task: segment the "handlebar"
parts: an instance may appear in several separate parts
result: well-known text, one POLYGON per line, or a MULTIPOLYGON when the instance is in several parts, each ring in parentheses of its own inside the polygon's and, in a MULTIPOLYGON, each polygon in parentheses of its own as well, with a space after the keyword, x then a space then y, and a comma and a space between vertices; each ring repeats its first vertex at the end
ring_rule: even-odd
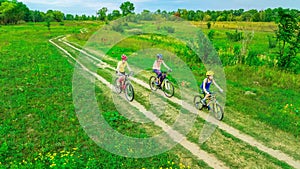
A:
MULTIPOLYGON (((129 76, 133 76, 134 74, 134 72, 132 70, 131 72, 127 74, 126 72, 124 76, 129 77, 129 76)), ((116 75, 118 75, 118 72, 116 70, 116 75)))
POLYGON ((168 73, 173 71, 170 69, 166 71, 162 71, 162 73, 168 73))

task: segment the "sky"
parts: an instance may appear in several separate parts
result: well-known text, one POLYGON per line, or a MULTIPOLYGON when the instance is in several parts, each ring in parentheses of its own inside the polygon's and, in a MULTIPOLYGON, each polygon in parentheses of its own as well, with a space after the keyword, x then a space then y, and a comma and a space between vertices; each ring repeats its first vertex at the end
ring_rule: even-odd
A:
MULTIPOLYGON (((200 10, 204 11, 209 10, 219 10, 242 9, 248 10, 253 9, 261 10, 269 8, 275 8, 280 7, 285 8, 296 9, 300 10, 300 4, 299 0, 128 0, 133 3, 135 7, 135 11, 133 12, 139 13, 145 9, 155 12, 158 9, 169 11, 177 11, 177 9, 200 10)), ((66 14, 76 14, 80 15, 84 14, 89 15, 96 15, 96 12, 103 7, 108 7, 108 13, 115 9, 120 10, 120 5, 127 0, 19 0, 17 1, 22 2, 28 6, 32 10, 37 10, 45 12, 50 9, 55 10, 61 11, 66 14)))

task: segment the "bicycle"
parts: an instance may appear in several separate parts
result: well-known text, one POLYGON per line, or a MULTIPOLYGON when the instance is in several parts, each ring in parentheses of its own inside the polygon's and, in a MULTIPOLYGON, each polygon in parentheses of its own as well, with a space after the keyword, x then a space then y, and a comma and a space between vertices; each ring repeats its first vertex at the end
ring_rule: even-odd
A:
POLYGON ((124 91, 126 99, 130 102, 133 101, 134 97, 134 90, 129 78, 129 77, 133 75, 133 74, 131 71, 129 74, 125 74, 125 78, 123 84, 125 85, 121 86, 118 81, 119 79, 119 77, 116 77, 114 83, 115 92, 118 94, 119 94, 123 91, 124 91))
POLYGON ((214 117, 218 120, 220 121, 222 120, 224 116, 224 112, 222 107, 218 102, 216 98, 216 93, 211 93, 211 94, 207 100, 207 104, 205 105, 203 105, 201 101, 204 97, 204 93, 201 94, 203 95, 196 95, 194 98, 194 107, 195 105, 196 109, 201 110, 204 108, 206 108, 214 113, 214 117))
MULTIPOLYGON (((169 71, 164 71, 162 72, 162 76, 165 76, 165 79, 159 84, 161 84, 160 86, 155 83, 157 81, 157 77, 155 76, 151 76, 149 79, 149 83, 151 90, 156 91, 157 89, 161 89, 168 98, 171 98, 174 94, 174 85, 169 80, 167 77, 168 72, 171 72, 171 70, 167 70, 169 71)), ((159 83, 159 78, 158 81, 159 83)))

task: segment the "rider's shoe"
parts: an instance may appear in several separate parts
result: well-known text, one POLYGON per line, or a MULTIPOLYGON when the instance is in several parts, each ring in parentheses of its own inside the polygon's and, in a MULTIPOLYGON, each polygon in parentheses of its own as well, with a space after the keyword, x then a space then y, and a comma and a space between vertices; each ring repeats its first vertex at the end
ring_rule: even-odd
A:
POLYGON ((206 105, 206 103, 204 99, 202 99, 201 102, 203 105, 206 105))
POLYGON ((154 84, 158 86, 160 84, 158 82, 154 82, 156 83, 154 84))

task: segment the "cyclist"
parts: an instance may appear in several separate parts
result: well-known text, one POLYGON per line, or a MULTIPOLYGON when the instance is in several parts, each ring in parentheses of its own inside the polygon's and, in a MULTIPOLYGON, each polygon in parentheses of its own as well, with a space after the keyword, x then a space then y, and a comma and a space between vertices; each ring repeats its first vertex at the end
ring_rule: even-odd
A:
POLYGON ((207 71, 206 76, 207 76, 203 81, 200 87, 205 96, 201 101, 202 104, 205 105, 206 105, 206 99, 211 95, 210 88, 211 83, 212 83, 218 88, 221 93, 223 92, 223 89, 220 88, 218 84, 217 84, 213 78, 214 72, 212 71, 207 71))
POLYGON ((125 79, 125 68, 127 67, 130 72, 132 72, 131 68, 130 67, 127 62, 128 57, 126 55, 122 54, 121 59, 121 61, 119 61, 117 67, 116 72, 119 77, 118 82, 120 83, 117 85, 120 85, 121 83, 122 89, 125 89, 124 81, 125 79))
POLYGON ((160 69, 161 69, 161 64, 162 64, 170 71, 172 71, 165 63, 163 60, 163 58, 162 54, 157 54, 157 60, 154 61, 153 68, 152 66, 153 72, 155 72, 157 74, 156 85, 160 87, 162 81, 165 79, 166 75, 163 75, 160 69))

